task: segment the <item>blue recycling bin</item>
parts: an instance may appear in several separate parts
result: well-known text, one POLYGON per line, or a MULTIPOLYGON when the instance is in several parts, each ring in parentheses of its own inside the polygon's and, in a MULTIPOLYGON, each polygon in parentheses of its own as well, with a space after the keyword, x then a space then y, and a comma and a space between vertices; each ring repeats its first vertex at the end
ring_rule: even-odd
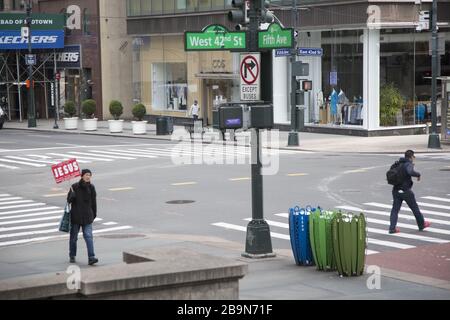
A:
POLYGON ((289 228, 291 244, 292 249, 294 258, 297 265, 310 266, 314 265, 314 261, 312 251, 310 240, 309 231, 309 217, 311 212, 317 210, 309 206, 302 208, 298 206, 289 209, 289 228))

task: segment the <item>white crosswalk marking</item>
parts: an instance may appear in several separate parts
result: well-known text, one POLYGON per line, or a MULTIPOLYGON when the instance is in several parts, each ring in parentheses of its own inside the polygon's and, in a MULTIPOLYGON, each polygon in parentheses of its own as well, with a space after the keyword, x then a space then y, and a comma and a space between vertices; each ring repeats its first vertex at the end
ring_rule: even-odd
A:
POLYGON ((144 152, 137 152, 129 150, 125 150, 123 151, 115 149, 108 149, 108 151, 111 151, 119 153, 120 152, 125 152, 123 153, 132 156, 137 156, 153 158, 157 158, 158 157, 154 155, 150 155, 150 153, 144 152))
POLYGON ((421 202, 417 201, 418 205, 423 206, 435 208, 444 209, 450 210, 450 206, 440 205, 430 203, 426 202, 421 202))
POLYGON ((446 198, 437 197, 431 196, 425 196, 427 197, 422 197, 420 198, 431 200, 441 201, 446 202, 450 202, 450 199, 446 198))
POLYGON ((151 158, 153 159, 158 157, 152 155, 146 154, 132 154, 128 152, 124 151, 116 150, 117 151, 111 150, 107 151, 101 150, 97 150, 99 151, 95 151, 95 152, 103 154, 115 155, 119 155, 130 156, 138 158, 138 157, 147 158, 151 158))
MULTIPOLYGON (((235 230, 240 231, 245 231, 248 229, 245 227, 241 226, 227 223, 221 222, 217 223, 213 223, 214 226, 223 227, 223 228, 235 230)), ((288 240, 290 239, 289 235, 282 234, 278 233, 271 232, 271 236, 275 238, 283 239, 288 240)))
POLYGON ((2 164, 0 162, 0 168, 5 168, 14 170, 19 169, 19 167, 13 166, 2 164))
POLYGON ((14 156, 5 156, 5 158, 16 160, 26 161, 31 162, 41 163, 50 164, 54 164, 58 163, 56 161, 46 160, 39 160, 22 157, 14 156))
MULTIPOLYGON (((104 161, 109 162, 113 161, 112 159, 108 159, 95 157, 79 156, 76 157, 77 161, 79 159, 91 161, 104 161)), ((75 158, 74 155, 67 154, 53 153, 49 153, 47 154, 63 157, 67 159, 75 158)))
MULTIPOLYGON (((53 235, 59 232, 58 227, 64 212, 62 207, 52 206, 42 203, 36 203, 30 199, 24 199, 23 197, 6 194, 0 194, 0 248, 10 246, 22 244, 26 244, 53 239, 64 239, 68 237, 68 234, 58 235, 53 235)), ((98 234, 124 230, 131 229, 133 226, 121 226, 120 223, 112 221, 103 221, 103 217, 94 219, 94 234, 98 234)))
MULTIPOLYGON (((449 217, 450 219, 450 213, 440 212, 435 211, 427 210, 421 208, 420 211, 424 214, 428 214, 446 217, 449 217)), ((391 209, 392 207, 392 205, 383 204, 374 202, 369 202, 371 203, 364 203, 364 205, 377 207, 382 208, 391 209)), ((401 210, 411 212, 411 211, 409 208, 405 207, 401 207, 401 210)))
POLYGON ((390 241, 379 240, 371 238, 367 238, 367 242, 370 244, 374 244, 382 246, 390 247, 400 249, 408 249, 415 248, 415 246, 404 244, 394 242, 390 241))
POLYGON ((114 155, 116 156, 108 155, 104 155, 96 153, 75 152, 68 152, 68 153, 76 155, 83 155, 88 156, 99 157, 115 159, 128 160, 132 160, 136 159, 136 158, 120 156, 114 155))
POLYGON ((47 165, 42 164, 38 164, 32 163, 21 161, 8 159, 0 158, 0 162, 3 162, 16 164, 20 164, 28 166, 37 167, 44 167, 47 165))

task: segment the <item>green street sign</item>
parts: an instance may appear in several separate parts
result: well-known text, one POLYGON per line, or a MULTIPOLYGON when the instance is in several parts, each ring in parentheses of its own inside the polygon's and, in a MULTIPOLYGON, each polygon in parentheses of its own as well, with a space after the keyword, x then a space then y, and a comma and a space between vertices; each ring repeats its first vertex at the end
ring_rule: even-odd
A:
POLYGON ((291 28, 283 28, 277 23, 272 23, 267 30, 263 31, 258 31, 258 48, 261 49, 291 48, 293 48, 294 44, 294 30, 291 28))
POLYGON ((185 51, 199 51, 222 50, 246 50, 246 32, 231 32, 227 30, 227 28, 221 25, 209 25, 200 32, 185 32, 185 51))

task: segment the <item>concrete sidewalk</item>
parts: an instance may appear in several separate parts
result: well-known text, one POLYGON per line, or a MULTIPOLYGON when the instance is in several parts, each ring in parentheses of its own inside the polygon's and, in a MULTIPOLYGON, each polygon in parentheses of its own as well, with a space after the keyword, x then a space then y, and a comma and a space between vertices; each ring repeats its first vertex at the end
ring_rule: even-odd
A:
MULTIPOLYGON (((296 147, 287 147, 288 136, 289 132, 279 131, 278 139, 274 141, 262 141, 263 146, 271 148, 277 148, 295 150, 340 153, 402 153, 409 148, 419 153, 427 153, 450 152, 450 144, 441 143, 441 149, 427 149, 428 135, 391 136, 371 137, 363 137, 299 132, 300 146, 296 147)), ((65 134, 75 134, 98 135, 118 137, 124 137, 144 139, 172 140, 171 135, 156 135, 156 124, 147 124, 147 133, 144 135, 132 135, 131 122, 124 121, 124 129, 123 133, 110 134, 107 121, 98 121, 98 130, 87 132, 83 130, 81 121, 79 121, 79 130, 65 130, 63 121, 58 122, 59 129, 53 129, 54 121, 50 120, 37 120, 37 128, 28 128, 27 121, 19 122, 6 122, 3 129, 13 129, 37 131, 52 132, 57 132, 65 134)), ((205 134, 204 141, 217 141, 217 138, 211 139, 212 128, 205 134)), ((249 137, 249 132, 236 133, 237 137, 249 137)), ((200 135, 196 135, 195 140, 201 141, 200 135)), ((180 126, 175 126, 174 129, 184 129, 180 126)), ((234 143, 230 141, 226 143, 234 143)))

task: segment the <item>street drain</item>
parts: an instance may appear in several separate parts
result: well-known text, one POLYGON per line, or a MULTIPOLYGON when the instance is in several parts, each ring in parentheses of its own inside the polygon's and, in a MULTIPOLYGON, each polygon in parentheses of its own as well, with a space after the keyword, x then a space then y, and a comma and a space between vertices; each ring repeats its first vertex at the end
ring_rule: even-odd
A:
POLYGON ((173 201, 168 201, 165 203, 170 204, 184 204, 193 203, 196 201, 192 200, 171 200, 173 201))
POLYGON ((107 235, 103 235, 99 236, 102 238, 111 239, 120 239, 137 238, 143 238, 146 236, 143 234, 111 234, 107 235))

